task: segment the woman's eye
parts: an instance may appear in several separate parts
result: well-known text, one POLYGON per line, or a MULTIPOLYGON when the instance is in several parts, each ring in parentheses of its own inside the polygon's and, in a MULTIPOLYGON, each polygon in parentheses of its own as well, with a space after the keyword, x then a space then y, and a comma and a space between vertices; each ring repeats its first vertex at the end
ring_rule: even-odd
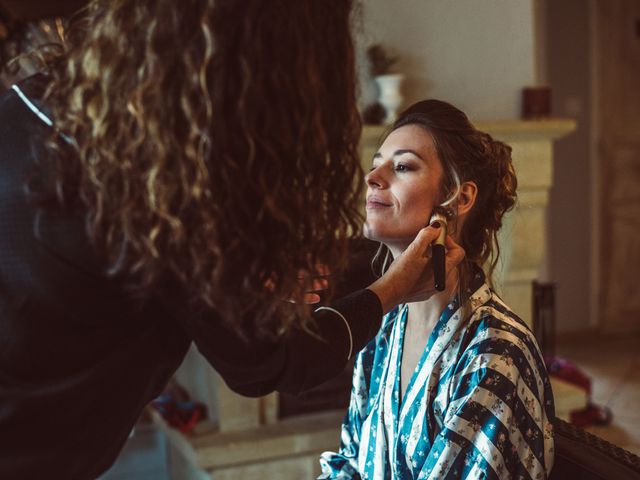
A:
POLYGON ((404 164, 398 164, 395 166, 395 170, 398 172, 406 172, 410 170, 410 167, 404 164))

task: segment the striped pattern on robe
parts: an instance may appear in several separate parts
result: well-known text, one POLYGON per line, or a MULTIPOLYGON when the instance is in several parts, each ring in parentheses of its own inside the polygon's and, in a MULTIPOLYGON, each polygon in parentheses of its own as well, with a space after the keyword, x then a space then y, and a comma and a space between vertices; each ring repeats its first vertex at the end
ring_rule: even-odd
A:
POLYGON ((484 282, 484 275, 479 272, 473 280, 467 318, 455 300, 446 307, 429 338, 425 349, 408 384, 403 401, 399 405, 400 373, 403 340, 408 308, 405 304, 386 315, 378 336, 360 352, 356 361, 350 405, 342 427, 339 453, 326 452, 321 455, 322 479, 546 479, 553 465, 553 397, 546 369, 536 341, 526 324, 514 314, 484 282))

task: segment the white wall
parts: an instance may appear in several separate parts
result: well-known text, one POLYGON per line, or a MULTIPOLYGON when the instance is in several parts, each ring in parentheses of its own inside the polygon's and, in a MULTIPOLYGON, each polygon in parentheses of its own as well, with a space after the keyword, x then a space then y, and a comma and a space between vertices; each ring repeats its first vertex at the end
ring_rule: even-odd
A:
POLYGON ((593 275, 591 256, 593 237, 592 221, 594 217, 592 198, 594 194, 592 189, 593 175, 591 161, 591 139, 593 132, 591 117, 593 107, 591 76, 592 62, 590 46, 591 37, 588 2, 581 0, 547 0, 547 37, 548 79, 552 89, 554 115, 576 119, 578 127, 576 132, 558 141, 554 146, 554 172, 553 187, 550 193, 549 215, 550 243, 550 272, 552 280, 557 283, 556 302, 557 330, 561 332, 575 331, 589 328, 596 319, 597 312, 591 298, 593 275))
POLYGON ((557 282, 556 312, 559 332, 589 327, 592 266, 590 261, 591 237, 591 201, 589 155, 591 102, 588 3, 583 0, 395 0, 365 0, 362 5, 362 27, 358 36, 361 74, 362 104, 374 101, 376 93, 366 70, 364 51, 368 45, 379 42, 388 47, 391 53, 402 57, 397 68, 407 76, 403 91, 406 106, 417 100, 428 97, 446 100, 461 108, 474 120, 520 118, 521 88, 541 81, 552 86, 553 116, 576 118, 579 131, 558 142, 554 149, 554 187, 551 193, 548 226, 550 230, 549 247, 545 279, 557 282))
MULTIPOLYGON (((361 61, 365 47, 378 42, 389 48, 390 52, 402 56, 396 68, 407 75, 403 89, 406 105, 427 97, 449 101, 463 110, 474 120, 486 120, 520 117, 520 95, 521 87, 535 84, 534 0, 364 0, 362 4, 362 29, 358 38, 361 61)), ((368 78, 368 72, 362 67, 362 104, 368 104, 374 99, 375 89, 368 78)))

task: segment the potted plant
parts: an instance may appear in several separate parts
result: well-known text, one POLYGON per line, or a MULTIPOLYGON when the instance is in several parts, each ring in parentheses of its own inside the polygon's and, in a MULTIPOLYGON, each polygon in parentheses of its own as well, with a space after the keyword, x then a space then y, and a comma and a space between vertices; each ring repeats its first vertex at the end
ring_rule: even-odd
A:
POLYGON ((392 123, 397 117, 397 111, 403 100, 400 90, 400 85, 405 75, 398 73, 394 73, 392 68, 398 61, 398 56, 390 56, 382 45, 378 44, 373 44, 367 50, 367 55, 369 62, 371 75, 378 88, 379 93, 378 102, 384 107, 386 114, 384 119, 384 123, 392 123))

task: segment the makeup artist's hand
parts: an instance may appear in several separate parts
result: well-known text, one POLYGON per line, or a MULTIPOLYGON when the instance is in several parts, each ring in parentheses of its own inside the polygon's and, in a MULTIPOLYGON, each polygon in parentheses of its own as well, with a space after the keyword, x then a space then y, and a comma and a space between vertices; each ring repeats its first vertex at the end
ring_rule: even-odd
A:
POLYGON ((305 270, 299 270, 298 275, 298 279, 300 287, 300 291, 295 295, 293 295, 287 300, 292 303, 297 303, 314 304, 319 303, 321 299, 318 292, 328 289, 329 283, 328 277, 330 273, 329 267, 323 264, 317 264, 315 271, 311 273, 305 270), (305 285, 310 285, 306 290, 304 287, 305 285))
MULTIPOLYGON (((388 312, 398 304, 426 300, 436 293, 434 284, 432 264, 429 254, 431 244, 438 236, 440 229, 428 226, 422 229, 414 240, 400 256, 395 259, 385 274, 367 288, 374 292, 380 299, 384 313, 388 312)), ((447 236, 445 246, 446 250, 445 267, 447 274, 447 284, 450 284, 450 275, 458 264, 463 260, 465 253, 461 246, 456 243, 451 236, 447 236)))
MULTIPOLYGON (((328 289, 330 271, 329 267, 323 264, 317 264, 314 272, 311 273, 305 270, 299 270, 297 278, 298 280, 298 288, 282 300, 292 303, 296 303, 315 304, 320 302, 321 298, 318 292, 328 289)), ((270 279, 265 282, 265 287, 270 291, 275 291, 274 282, 270 279)))

